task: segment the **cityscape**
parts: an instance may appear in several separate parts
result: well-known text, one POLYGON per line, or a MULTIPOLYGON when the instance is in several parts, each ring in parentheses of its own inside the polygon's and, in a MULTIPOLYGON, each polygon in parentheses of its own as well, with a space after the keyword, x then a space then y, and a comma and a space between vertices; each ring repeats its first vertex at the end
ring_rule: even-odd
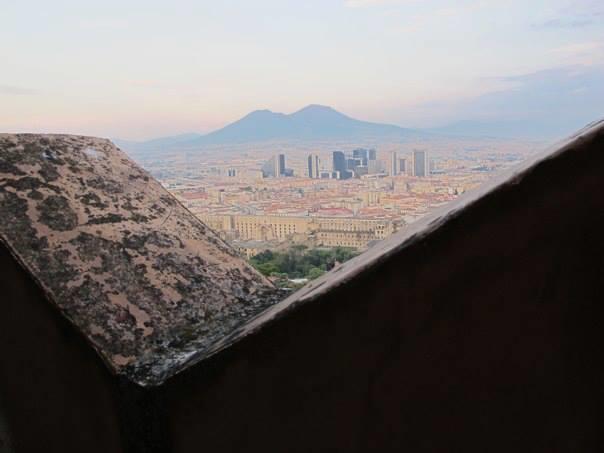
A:
POLYGON ((272 266, 265 274, 271 279, 282 278, 285 287, 296 287, 332 268, 339 262, 329 250, 348 249, 347 258, 355 256, 420 218, 430 211, 479 186, 494 175, 523 160, 539 147, 535 142, 487 139, 449 139, 404 144, 383 142, 376 146, 352 144, 266 143, 207 147, 203 152, 176 152, 169 158, 159 158, 152 154, 134 155, 189 210, 252 263, 263 261, 268 251, 288 262, 302 257, 310 251, 323 250, 327 261, 299 272, 295 269, 284 275, 272 266))

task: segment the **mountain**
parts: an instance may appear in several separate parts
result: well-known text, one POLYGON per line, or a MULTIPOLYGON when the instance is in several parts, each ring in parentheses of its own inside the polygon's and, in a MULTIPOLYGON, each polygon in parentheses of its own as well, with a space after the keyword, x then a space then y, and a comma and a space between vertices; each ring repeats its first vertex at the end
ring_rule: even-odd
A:
POLYGON ((184 136, 160 138, 146 142, 125 142, 117 139, 116 143, 127 150, 142 151, 148 150, 193 149, 207 145, 230 144, 281 140, 286 141, 302 141, 306 142, 336 140, 385 139, 401 140, 422 138, 431 135, 417 130, 402 128, 398 126, 361 121, 347 116, 330 107, 318 105, 310 105, 292 114, 275 113, 269 110, 258 110, 250 113, 239 120, 213 132, 203 135, 188 134, 184 136))
POLYGON ((310 105, 294 113, 287 115, 266 110, 254 111, 238 121, 196 140, 199 144, 239 142, 247 142, 271 140, 302 140, 353 139, 372 137, 382 137, 387 135, 402 136, 407 133, 411 134, 412 130, 406 130, 397 126, 360 121, 349 117, 329 107, 317 105, 310 105))
POLYGON ((536 121, 510 120, 480 121, 474 120, 462 120, 445 125, 441 127, 428 129, 432 133, 454 137, 465 137, 513 139, 523 138, 524 139, 535 139, 547 137, 558 132, 558 134, 560 129, 555 129, 549 124, 543 124, 536 121))
POLYGON ((604 111, 604 65, 600 64, 558 67, 510 77, 502 77, 498 79, 502 86, 499 90, 483 94, 477 97, 427 104, 423 107, 434 119, 443 113, 451 118, 452 123, 429 131, 440 134, 473 137, 489 137, 543 140, 551 141, 561 139, 597 119, 602 118, 604 111))
POLYGON ((143 151, 147 149, 151 150, 158 149, 172 149, 181 145, 184 143, 189 143, 203 136, 203 135, 196 133, 186 133, 174 136, 163 137, 142 142, 118 139, 118 138, 112 140, 117 146, 126 150, 143 151))

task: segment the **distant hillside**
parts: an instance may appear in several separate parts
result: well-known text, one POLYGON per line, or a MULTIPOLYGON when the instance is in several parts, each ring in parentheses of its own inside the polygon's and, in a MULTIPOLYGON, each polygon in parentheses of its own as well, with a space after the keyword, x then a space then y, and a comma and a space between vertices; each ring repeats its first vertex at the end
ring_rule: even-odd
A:
POLYGON ((414 131, 401 128, 397 126, 366 122, 351 118, 329 107, 316 105, 310 105, 294 113, 287 115, 266 110, 254 111, 238 121, 196 140, 199 143, 218 143, 258 141, 284 139, 297 140, 316 140, 391 136, 403 136, 407 134, 411 135, 414 131))
POLYGON ((342 140, 355 140, 372 138, 402 140, 429 137, 429 133, 403 128, 393 125, 374 123, 353 119, 327 106, 310 105, 292 114, 275 113, 269 110, 258 110, 250 113, 239 120, 207 135, 187 134, 175 137, 166 137, 144 142, 130 142, 115 140, 117 144, 127 150, 138 151, 152 151, 176 149, 195 149, 205 145, 228 144, 235 144, 276 140, 309 141, 342 140))
POLYGON ((545 120, 534 118, 530 120, 504 120, 482 121, 467 120, 455 122, 442 127, 427 129, 432 133, 453 138, 458 137, 463 137, 509 139, 542 140, 548 140, 560 139, 574 130, 589 122, 589 120, 582 121, 575 119, 572 122, 566 119, 560 120, 545 120), (569 127, 569 122, 574 126, 571 130, 569 127))
POLYGON ((172 149, 200 138, 203 135, 196 133, 186 133, 180 135, 164 137, 142 142, 132 141, 117 139, 111 139, 115 144, 125 150, 134 151, 154 150, 167 149, 172 149))

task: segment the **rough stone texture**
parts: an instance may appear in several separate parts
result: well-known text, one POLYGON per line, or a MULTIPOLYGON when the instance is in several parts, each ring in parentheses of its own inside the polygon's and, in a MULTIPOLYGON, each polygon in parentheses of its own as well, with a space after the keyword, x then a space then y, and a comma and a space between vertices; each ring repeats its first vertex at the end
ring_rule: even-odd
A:
POLYGON ((41 286, 55 305, 88 339, 115 373, 122 374, 143 385, 159 383, 182 368, 192 354, 200 355, 215 342, 277 300, 277 291, 268 281, 238 257, 234 251, 183 207, 152 178, 107 140, 66 135, 0 134, 0 239, 41 286))

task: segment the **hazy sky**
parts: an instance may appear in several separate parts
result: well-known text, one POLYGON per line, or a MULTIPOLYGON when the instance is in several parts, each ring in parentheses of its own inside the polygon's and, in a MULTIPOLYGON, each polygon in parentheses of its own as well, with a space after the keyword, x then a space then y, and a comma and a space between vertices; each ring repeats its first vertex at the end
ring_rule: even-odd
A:
POLYGON ((311 103, 326 104, 355 117, 413 127, 436 126, 460 119, 473 119, 500 115, 511 117, 527 108, 518 92, 547 88, 543 107, 557 99, 559 108, 588 104, 590 114, 597 114, 604 100, 604 0, 587 0, 182 0, 164 1, 0 0, 0 131, 43 131, 80 133, 135 139, 185 132, 213 130, 255 109, 291 112, 311 103), (513 101, 487 102, 509 92, 513 101), (563 102, 558 97, 558 86, 565 90, 563 102))

